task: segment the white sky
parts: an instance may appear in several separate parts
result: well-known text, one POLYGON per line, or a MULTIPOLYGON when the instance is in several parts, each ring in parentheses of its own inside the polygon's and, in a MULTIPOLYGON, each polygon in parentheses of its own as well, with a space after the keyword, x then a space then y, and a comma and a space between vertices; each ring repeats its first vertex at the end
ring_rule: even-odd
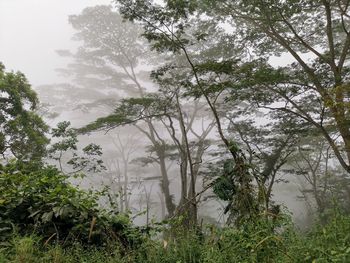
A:
POLYGON ((60 79, 54 69, 65 65, 65 60, 59 57, 54 51, 58 49, 68 49, 75 46, 71 39, 74 31, 68 23, 68 15, 79 14, 84 7, 102 4, 110 4, 111 0, 0 0, 0 61, 3 62, 8 70, 21 71, 25 74, 33 86, 58 82, 60 79))

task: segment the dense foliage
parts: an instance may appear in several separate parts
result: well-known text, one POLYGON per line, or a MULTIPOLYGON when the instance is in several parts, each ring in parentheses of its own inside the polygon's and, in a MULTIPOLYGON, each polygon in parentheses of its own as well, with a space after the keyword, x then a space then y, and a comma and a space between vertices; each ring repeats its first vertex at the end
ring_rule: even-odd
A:
MULTIPOLYGON (((36 113, 38 98, 23 74, 8 72, 0 65, 0 262, 163 262, 167 263, 252 262, 350 262, 350 218, 348 214, 350 159, 349 55, 350 45, 350 2, 341 0, 259 0, 243 1, 167 0, 161 1, 115 0, 120 14, 110 6, 87 7, 80 15, 71 16, 69 21, 76 31, 75 38, 83 44, 76 52, 60 51, 61 55, 74 59, 64 72, 73 77, 78 87, 76 100, 82 95, 92 100, 80 105, 90 109, 101 104, 115 110, 80 129, 72 129, 68 121, 60 123, 51 132, 53 143, 49 146, 48 127, 36 113), (115 129, 130 124, 149 140, 149 156, 137 158, 146 164, 158 164, 165 221, 158 223, 148 222, 146 227, 133 227, 129 214, 120 213, 113 205, 103 208, 108 196, 111 205, 117 203, 103 191, 82 190, 71 183, 84 171, 95 173, 105 169, 101 159, 102 149, 93 143, 78 151, 78 133, 115 129), (285 164, 290 165, 289 173, 299 173, 307 184, 301 191, 304 199, 312 199, 321 220, 308 232, 299 232, 287 214, 273 199, 272 189, 278 173, 285 164), (204 192, 209 189, 223 202, 224 212, 229 214, 227 224, 221 227, 199 224, 198 207, 204 192), (139 69, 153 62, 155 55, 148 47, 160 54, 157 68, 149 75, 158 89, 151 94, 138 78, 146 73, 139 69), (181 187, 178 201, 170 191, 170 161, 178 161, 177 174, 181 187), (293 58, 295 63, 279 66, 274 66, 268 58, 287 53, 293 58), (203 157, 210 146, 209 137, 219 139, 211 149, 218 161, 205 166, 203 157), (244 119, 257 117, 261 114, 267 116, 270 124, 260 125, 244 119), (201 172, 206 173, 209 182, 205 187, 201 172), (199 177, 203 184, 203 192, 197 192, 199 177), (129 20, 126 27, 120 26, 123 18, 129 20), (149 46, 139 37, 139 33, 149 41, 149 46), (119 91, 110 92, 117 82, 119 91), (157 130, 161 124, 166 136, 157 130), (52 164, 56 161, 58 167, 47 165, 45 161, 52 164), (67 171, 66 164, 71 165, 73 170, 67 171), (336 162, 342 170, 336 172, 336 162), (215 126, 217 134, 210 134, 215 126), (200 125, 202 134, 195 130, 200 125), (63 158, 66 153, 72 158, 63 158)), ((124 160, 124 186, 125 210, 129 210, 127 167, 131 153, 121 150, 124 160)))
MULTIPOLYGON (((144 30, 143 36, 148 39, 153 49, 163 54, 174 54, 167 64, 156 71, 165 78, 170 75, 175 79, 181 78, 181 88, 188 91, 188 95, 205 101, 215 120, 218 133, 227 150, 232 156, 230 161, 234 166, 236 182, 240 183, 230 201, 235 204, 230 212, 243 214, 247 211, 259 214, 263 204, 268 211, 271 189, 276 177, 276 172, 285 162, 285 157, 291 153, 292 145, 301 141, 305 130, 322 135, 332 150, 332 154, 345 171, 349 172, 350 135, 348 99, 349 89, 349 62, 350 36, 348 27, 349 17, 349 2, 340 0, 328 1, 283 1, 275 0, 241 1, 205 1, 199 0, 181 1, 133 1, 115 0, 121 13, 127 19, 143 26, 144 30), (278 126, 278 132, 269 143, 268 149, 263 150, 264 140, 249 141, 243 132, 239 132, 240 141, 246 146, 250 159, 266 159, 265 166, 258 161, 249 162, 241 148, 227 133, 225 127, 226 118, 231 122, 232 131, 239 129, 234 116, 257 118, 257 111, 265 114, 274 125, 267 127, 272 132, 278 126), (281 56, 289 54, 294 62, 277 65, 271 62, 273 57, 281 56), (242 101, 249 106, 237 108, 242 101), (243 206, 235 202, 238 196, 243 206), (291 132, 297 138, 288 138, 291 132), (261 155, 255 156, 254 151, 259 151, 261 155), (223 117, 224 111, 229 113, 223 117), (259 186, 255 190, 253 184, 259 186)), ((303 141, 304 146, 309 146, 309 142, 303 141)))
POLYGON ((90 247, 86 249, 78 244, 65 248, 59 245, 48 245, 42 246, 43 239, 35 236, 13 237, 6 246, 0 249, 0 262, 87 262, 102 263, 106 262, 125 263, 165 263, 195 263, 260 262, 288 262, 292 263, 299 262, 321 263, 338 262, 349 262, 350 258, 349 238, 350 224, 350 218, 335 213, 332 220, 325 226, 317 226, 309 233, 303 235, 294 230, 288 220, 284 221, 283 226, 271 232, 272 224, 262 220, 259 224, 248 224, 238 229, 228 228, 219 229, 214 227, 208 227, 200 237, 190 232, 184 235, 178 235, 176 239, 154 240, 145 237, 141 246, 132 250, 124 250, 118 242, 106 248, 90 247))
POLYGON ((0 159, 16 158, 24 161, 33 160, 37 160, 44 156, 48 140, 45 134, 48 130, 48 126, 43 121, 35 112, 38 104, 38 99, 36 94, 32 89, 23 73, 6 72, 4 66, 0 61, 0 153, 0 159))
POLYGON ((66 176, 53 167, 44 167, 34 170, 26 166, 19 166, 17 162, 6 164, 1 173, 0 180, 0 241, 6 241, 15 233, 22 235, 34 233, 49 241, 52 239, 59 242, 69 243, 73 242, 92 243, 101 245, 110 240, 117 239, 121 241, 125 246, 129 246, 129 239, 126 235, 132 229, 127 215, 119 215, 100 208, 98 202, 100 195, 91 191, 86 192, 77 188, 69 182, 66 176))

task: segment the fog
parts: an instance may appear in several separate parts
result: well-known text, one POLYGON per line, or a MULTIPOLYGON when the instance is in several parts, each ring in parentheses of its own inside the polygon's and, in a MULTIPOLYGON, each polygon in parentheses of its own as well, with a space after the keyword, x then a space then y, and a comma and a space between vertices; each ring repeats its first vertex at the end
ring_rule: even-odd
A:
POLYGON ((68 22, 68 15, 79 14, 84 7, 100 4, 110 4, 109 0, 14 0, 0 0, 0 60, 5 64, 8 69, 23 72, 27 77, 32 85, 35 86, 63 81, 54 69, 62 67, 66 64, 66 61, 57 55, 55 50, 60 49, 68 49, 72 48, 77 44, 70 40, 74 31, 68 22))
MULTIPOLYGON (((57 84, 67 82, 67 78, 60 75, 55 69, 66 67, 69 60, 57 55, 56 50, 74 50, 78 45, 77 41, 72 41, 74 31, 68 21, 68 15, 79 14, 85 7, 111 3, 107 0, 0 0, 0 59, 8 70, 21 71, 26 75, 29 81, 38 92, 40 97, 44 102, 53 104, 54 110, 59 111, 59 116, 55 121, 47 120, 52 126, 60 120, 69 120, 75 125, 80 126, 111 112, 112 108, 99 108, 86 112, 80 110, 63 108, 57 101, 50 101, 52 94, 49 90, 43 91, 43 85, 57 84)), ((165 208, 161 207, 160 200, 161 191, 158 180, 148 179, 145 187, 141 185, 142 177, 160 177, 159 173, 154 166, 141 167, 129 162, 134 158, 140 158, 143 153, 139 151, 131 155, 128 161, 129 173, 133 175, 129 177, 131 195, 132 211, 136 213, 144 210, 139 203, 145 202, 151 193, 152 213, 160 220, 165 208)), ((109 177, 115 175, 112 159, 120 153, 113 145, 112 140, 117 134, 121 134, 121 141, 127 141, 127 135, 136 134, 130 140, 135 141, 141 151, 148 144, 134 128, 127 131, 125 127, 120 130, 125 132, 112 132, 107 135, 103 133, 93 133, 88 137, 81 137, 82 142, 95 142, 101 144, 104 150, 104 159, 109 169, 104 176, 89 178, 88 182, 82 182, 81 186, 97 185, 101 183, 110 184, 109 177)), ((305 221, 308 215, 304 202, 298 201, 297 197, 299 194, 300 182, 291 175, 287 176, 288 183, 279 183, 274 189, 274 199, 280 202, 293 212, 295 221, 301 224, 305 221)), ((224 222, 222 215, 223 205, 213 201, 202 205, 200 215, 224 222)), ((180 186, 175 169, 176 164, 168 170, 172 173, 170 190, 175 195, 174 200, 179 199, 178 193, 180 186)), ((290 57, 272 58, 275 63, 287 63, 291 61, 290 57)), ((217 132, 211 132, 209 136, 215 137, 217 132)), ((142 223, 145 219, 141 217, 137 222, 142 223)), ((196 187, 201 188, 201 181, 196 187)), ((107 92, 105 96, 111 96, 107 92)))

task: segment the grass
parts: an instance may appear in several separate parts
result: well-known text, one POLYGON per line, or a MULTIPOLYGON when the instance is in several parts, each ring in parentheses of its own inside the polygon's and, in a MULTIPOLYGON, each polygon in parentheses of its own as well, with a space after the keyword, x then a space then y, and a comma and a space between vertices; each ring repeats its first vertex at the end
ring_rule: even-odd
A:
POLYGON ((134 248, 124 249, 116 242, 103 247, 85 246, 77 243, 64 247, 58 244, 45 245, 45 241, 36 236, 15 236, 8 242, 3 244, 0 249, 0 263, 67 263, 73 262, 96 263, 221 263, 236 262, 249 263, 253 262, 264 263, 280 262, 284 263, 293 262, 327 263, 332 262, 350 262, 350 216, 335 215, 325 226, 318 225, 308 233, 298 233, 291 224, 285 224, 276 229, 272 230, 271 225, 263 220, 255 224, 248 224, 239 228, 221 228, 209 227, 203 230, 201 235, 185 232, 178 232, 176 236, 166 240, 145 238, 143 243, 134 248))

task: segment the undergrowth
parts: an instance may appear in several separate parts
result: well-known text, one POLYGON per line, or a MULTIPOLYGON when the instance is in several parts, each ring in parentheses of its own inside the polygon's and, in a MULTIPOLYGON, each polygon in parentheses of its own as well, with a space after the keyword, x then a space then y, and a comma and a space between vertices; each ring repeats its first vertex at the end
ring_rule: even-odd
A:
POLYGON ((175 237, 161 238, 153 238, 148 235, 139 246, 125 249, 118 241, 103 247, 76 243, 68 247, 64 247, 60 244, 53 242, 49 244, 39 237, 34 235, 26 236, 19 236, 15 235, 7 242, 2 244, 0 251, 0 263, 28 263, 51 262, 58 263, 69 262, 102 263, 106 262, 115 263, 214 263, 241 262, 245 263, 256 262, 308 262, 312 263, 345 262, 350 262, 350 217, 336 213, 325 226, 317 225, 308 233, 299 233, 287 219, 276 228, 275 222, 264 220, 238 227, 217 228, 212 226, 202 229, 201 234, 186 231, 178 232, 175 237))
POLYGON ((257 215, 253 220, 247 220, 233 226, 220 227, 208 226, 191 231, 182 224, 181 217, 170 220, 163 224, 145 227, 137 227, 132 224, 130 217, 121 213, 103 209, 98 206, 98 195, 75 188, 62 173, 52 167, 44 167, 39 169, 19 168, 15 162, 2 167, 0 182, 0 263, 68 263, 72 262, 97 263, 217 263, 239 262, 243 263, 306 262, 314 263, 343 262, 350 262, 350 216, 343 215, 337 208, 330 214, 326 223, 318 224, 308 233, 301 233, 296 230, 286 213, 257 215))

